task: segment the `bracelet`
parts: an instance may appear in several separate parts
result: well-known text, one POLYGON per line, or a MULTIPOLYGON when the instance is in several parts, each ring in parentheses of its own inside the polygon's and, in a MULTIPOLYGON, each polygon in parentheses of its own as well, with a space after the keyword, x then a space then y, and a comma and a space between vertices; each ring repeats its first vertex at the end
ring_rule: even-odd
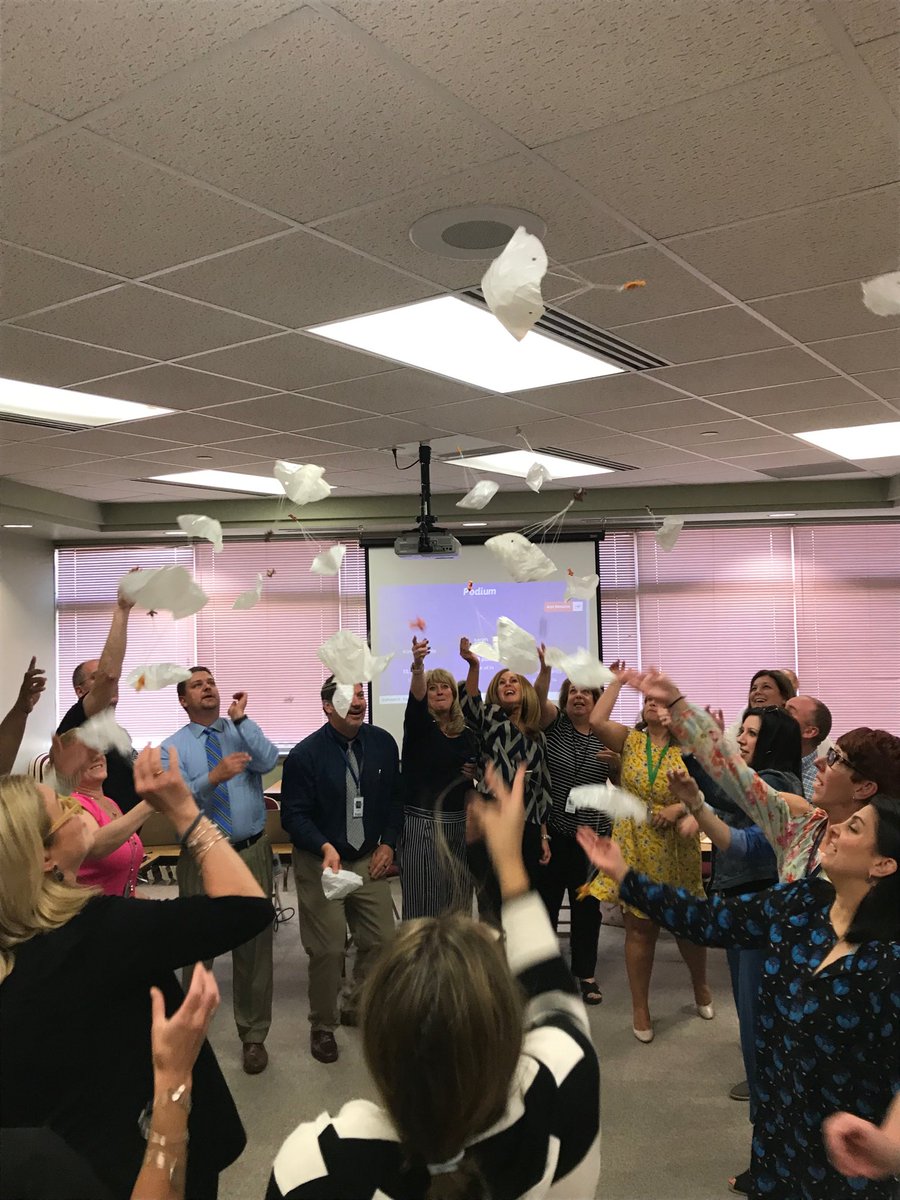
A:
POLYGON ((218 843, 228 840, 223 832, 219 830, 216 835, 212 836, 197 849, 193 851, 195 860, 199 867, 203 860, 210 850, 218 843))
POLYGON ((204 817, 204 813, 200 810, 197 815, 193 820, 179 840, 181 846, 185 847, 188 840, 195 830, 200 822, 204 817))
POLYGON ((421 663, 414 663, 411 668, 411 673, 421 673, 425 670, 421 663))
POLYGON ((144 1166, 151 1166, 168 1172, 170 1182, 181 1164, 181 1155, 177 1153, 167 1155, 164 1150, 147 1148, 143 1161, 144 1166))
POLYGON ((189 1135, 186 1131, 182 1137, 176 1138, 162 1135, 151 1129, 148 1132, 147 1138, 148 1144, 157 1145, 164 1148, 168 1146, 183 1145, 187 1144, 189 1140, 189 1135))
POLYGON ((248 715, 244 714, 239 716, 232 721, 235 727, 239 726, 248 719, 248 715))
POLYGON ((547 842, 552 841, 550 833, 541 834, 541 840, 547 842))

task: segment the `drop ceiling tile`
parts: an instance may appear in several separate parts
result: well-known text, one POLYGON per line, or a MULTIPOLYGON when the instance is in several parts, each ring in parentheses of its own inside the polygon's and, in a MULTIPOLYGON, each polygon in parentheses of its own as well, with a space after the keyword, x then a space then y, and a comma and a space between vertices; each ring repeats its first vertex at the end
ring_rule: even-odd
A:
POLYGON ((27 443, 18 442, 9 446, 0 447, 0 474, 14 475, 32 468, 36 470, 42 468, 54 471, 52 475, 45 475, 44 486, 52 489, 56 482, 56 468, 65 468, 80 467, 97 459, 101 455, 65 449, 61 447, 48 448, 45 442, 27 443))
POLYGON ((524 426, 530 423, 545 420, 549 414, 532 406, 505 396, 486 396, 463 403, 445 405, 427 412, 427 419, 441 429, 460 434, 474 433, 504 425, 513 433, 517 426, 524 426))
POLYGON ((900 313, 893 317, 879 317, 869 311, 864 305, 859 281, 849 281, 822 288, 802 291, 753 302, 752 307, 800 341, 809 342, 880 331, 894 327, 900 327, 900 313))
POLYGON ((639 239, 552 167, 522 153, 444 177, 435 183, 399 193, 388 200, 318 223, 327 234, 448 287, 459 288, 477 285, 496 250, 486 251, 483 260, 454 260, 415 247, 409 236, 409 227, 422 216, 449 208, 487 204, 512 205, 538 215, 548 225, 544 243, 549 255, 561 263, 636 244, 639 239))
POLYGON ((606 412, 598 422, 605 428, 627 432, 642 433, 647 430, 658 429, 670 430, 686 425, 693 426, 707 421, 712 422, 723 419, 721 410, 699 399, 690 398, 683 400, 675 399, 662 403, 614 412, 606 412))
POLYGON ((4 85, 13 93, 71 119, 155 79, 281 16, 296 6, 296 0, 222 0, 198 6, 148 5, 142 0, 118 0, 114 7, 99 6, 92 0, 29 0, 4 6, 4 85))
POLYGON ((526 394, 529 402, 552 411, 588 419, 597 414, 676 399, 681 395, 642 373, 625 372, 618 375, 543 388, 529 389, 526 394))
POLYGON ((339 10, 531 146, 571 133, 622 120, 651 108, 660 108, 825 54, 829 48, 821 28, 804 7, 781 0, 727 8, 727 13, 713 0, 672 9, 649 0, 621 0, 614 4, 466 4, 419 0, 416 4, 339 0, 339 10))
POLYGON ((58 387, 144 365, 146 360, 138 357, 50 336, 7 325, 0 327, 0 360, 3 377, 44 385, 58 387))
MULTIPOLYGON (((3 95, 0 99, 0 152, 5 153, 17 146, 58 127, 60 123, 58 119, 38 108, 3 95)), ((4 78, 4 84, 8 86, 8 79, 4 78)))
POLYGON ((0 447, 16 442, 31 442, 44 440, 58 435, 58 430, 54 428, 47 428, 25 422, 8 419, 0 413, 0 447))
POLYGON ((639 246, 600 257, 569 263, 571 267, 590 281, 618 287, 631 280, 646 280, 646 286, 625 292, 596 289, 558 306, 585 321, 605 329, 625 323, 633 323, 697 310, 713 308, 724 303, 721 295, 659 250, 649 246, 639 246))
POLYGON ((393 193, 399 179, 408 185, 508 153, 510 139, 488 131, 442 97, 387 64, 382 55, 361 40, 346 36, 336 23, 304 6, 249 45, 238 44, 218 57, 212 70, 199 62, 188 87, 179 77, 88 121, 92 128, 150 157, 298 220, 313 220, 393 193), (310 119, 316 113, 328 119, 310 119))
POLYGON ((655 369, 647 374, 691 392, 709 397, 750 388, 771 386, 827 377, 836 373, 798 348, 789 348, 765 351, 673 367, 655 369))
POLYGON ((900 368, 900 328, 876 333, 865 334, 812 343, 810 347, 839 368, 849 373, 859 373, 900 368))
POLYGON ((730 420, 712 420, 678 428, 661 428, 643 431, 648 437, 668 445, 681 447, 703 455, 718 457, 717 443, 754 439, 767 435, 770 431, 755 422, 735 418, 730 420))
POLYGON ((761 478, 748 468, 734 463, 724 463, 708 460, 699 460, 694 464, 682 466, 677 465, 663 469, 662 476, 657 482, 662 483, 687 484, 708 484, 740 482, 750 482, 761 478))
POLYGON ((810 431, 896 421, 898 416, 884 404, 874 401, 865 403, 770 416, 766 420, 769 425, 786 433, 797 434, 810 431))
POLYGON ((0 243, 0 319, 5 320, 85 294, 95 292, 118 283, 114 277, 40 255, 12 245, 0 243))
POLYGON ((303 432, 308 428, 362 419, 364 415, 353 409, 303 396, 291 394, 282 394, 203 409, 204 414, 257 426, 262 430, 276 430, 288 432, 303 432))
POLYGON ((734 86, 725 100, 719 92, 555 142, 541 151, 567 173, 656 236, 666 238, 762 214, 823 200, 832 196, 892 182, 896 177, 896 147, 889 131, 871 121, 867 100, 842 62, 835 55, 734 86))
POLYGON ((100 460, 92 463, 89 470, 98 480, 104 484, 118 480, 120 484, 124 480, 138 480, 161 473, 159 463, 153 460, 134 457, 117 457, 100 460))
POLYGON ((529 419, 516 422, 501 421, 489 429, 479 431, 479 437, 489 440, 495 440, 500 444, 522 449, 524 444, 518 430, 523 434, 534 447, 555 448, 576 452, 582 449, 583 442, 587 439, 599 436, 596 428, 576 417, 560 416, 554 417, 544 411, 538 411, 529 419))
MULTIPOLYGON (((270 433, 264 435, 241 439, 228 443, 228 449, 235 454, 245 456, 248 460, 258 456, 272 464, 277 459, 298 462, 318 461, 320 456, 346 450, 346 446, 337 438, 331 435, 313 438, 287 433, 270 433)), ((249 465, 243 469, 248 473, 271 474, 271 467, 261 463, 255 466, 249 465)), ((216 452, 224 447, 216 446, 216 452)))
POLYGON ((219 419, 212 416, 183 412, 115 425, 116 430, 123 429, 128 433, 163 439, 184 445, 212 445, 255 435, 257 431, 253 426, 219 419))
POLYGON ((684 449, 660 444, 647 440, 635 438, 624 447, 620 444, 613 449, 615 443, 601 441, 593 444, 590 452, 596 456, 605 457, 640 468, 670 468, 682 465, 688 467, 693 464, 694 470, 699 470, 703 464, 704 460, 684 449))
POLYGON ((772 434, 760 438, 718 443, 715 449, 715 456, 725 462, 776 454, 784 452, 803 450, 803 443, 789 437, 772 434))
POLYGON ((294 328, 410 303, 434 295, 434 285, 420 282, 311 233, 298 232, 154 278, 155 285, 294 328))
POLYGON ((685 314, 638 324, 616 326, 612 332, 619 337, 673 363, 685 363, 709 358, 711 351, 722 357, 782 346, 785 339, 734 305, 704 311, 685 314))
POLYGON ((317 386, 310 390, 321 399, 370 412, 389 414, 410 411, 429 415, 441 405, 459 403, 483 394, 477 389, 466 384, 422 371, 405 369, 391 370, 367 378, 317 386))
POLYGON ((265 336, 272 332, 272 327, 252 319, 229 313, 145 287, 125 285, 120 288, 24 319, 18 324, 25 327, 131 352, 140 352, 149 357, 171 359, 265 336))
POLYGON ((857 403, 865 403, 868 398, 852 381, 838 376, 830 378, 729 393, 718 401, 729 409, 749 417, 767 418, 768 414, 784 413, 857 403))
MULTIPOLYGON (((830 455, 811 445, 791 451, 784 451, 773 454, 749 456, 744 457, 755 457, 760 460, 755 464, 756 469, 766 469, 794 467, 808 468, 812 476, 823 467, 832 464, 846 465, 836 456, 830 455)), ((826 474, 820 477, 827 478, 831 477, 831 471, 826 474)), ((738 458, 734 461, 743 461, 738 458)))
POLYGON ((691 264, 742 299, 754 299, 837 282, 860 279, 896 269, 899 245, 897 215, 900 208, 900 184, 829 201, 809 208, 673 239, 666 244, 691 264))
POLYGON ((835 9, 855 44, 859 45, 900 31, 900 9, 894 0, 831 0, 831 7, 835 9))
POLYGON ((0 475, 4 476, 11 482, 19 482, 59 492, 67 493, 70 487, 77 487, 81 490, 94 492, 101 485, 89 467, 81 470, 65 466, 52 467, 52 489, 48 488, 49 477, 46 469, 41 468, 37 462, 22 463, 17 472, 11 468, 7 470, 0 456, 0 475))
POLYGON ((363 377, 395 369, 396 365, 379 358, 298 333, 287 333, 267 339, 191 357, 184 365, 263 385, 282 391, 305 391, 318 385, 363 377))
POLYGON ((246 398, 269 390, 260 385, 231 379, 170 364, 161 364, 98 379, 93 379, 79 385, 76 389, 99 395, 184 410, 198 409, 246 398))
POLYGON ((877 84, 896 112, 900 111, 900 95, 898 95, 898 78, 900 78, 900 33, 867 44, 859 50, 859 54, 877 84))
POLYGON ((248 464, 267 461, 266 457, 245 451, 241 453, 215 446, 199 446, 179 448, 174 446, 155 453, 143 455, 143 459, 156 465, 153 474, 172 473, 179 469, 183 470, 194 469, 199 470, 216 469, 244 471, 248 469, 248 464))
POLYGON ((894 369, 861 373, 855 376, 859 382, 887 400, 900 400, 900 370, 894 369))
MULTIPOLYGON (((118 499, 124 501, 180 501, 184 503, 186 511, 191 511, 197 505, 209 500, 235 500, 236 492, 230 491, 172 485, 150 481, 128 481, 127 490, 121 488, 118 496, 107 496, 108 500, 118 499)), ((110 482, 110 491, 116 486, 110 482)))
POLYGON ((134 277, 261 237, 284 227, 284 223, 163 172, 79 131, 38 144, 4 167, 4 235, 8 240, 88 265, 134 277))
POLYGON ((316 428, 316 436, 339 444, 369 448, 388 448, 416 443, 422 440, 429 440, 434 436, 437 426, 433 424, 426 424, 389 417, 379 417, 316 428))
POLYGON ((144 456, 166 448, 167 443, 151 436, 141 436, 115 429, 103 428, 91 428, 76 432, 58 435, 44 445, 67 449, 72 449, 88 453, 96 457, 107 455, 119 458, 127 456, 144 456))
MULTIPOLYGON (((317 461, 326 468, 326 477, 330 478, 333 473, 342 473, 346 475, 357 472, 371 470, 373 461, 373 452, 368 450, 348 450, 345 446, 338 449, 334 447, 326 454, 317 451, 317 461)), ((386 461, 390 463, 391 469, 394 470, 393 459, 386 455, 386 461)))

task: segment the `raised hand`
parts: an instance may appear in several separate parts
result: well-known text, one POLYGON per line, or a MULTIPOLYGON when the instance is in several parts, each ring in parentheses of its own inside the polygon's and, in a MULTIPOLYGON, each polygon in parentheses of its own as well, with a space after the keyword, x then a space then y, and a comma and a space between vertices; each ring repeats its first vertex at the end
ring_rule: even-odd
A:
POLYGON ((716 709, 708 705, 705 706, 705 710, 710 717, 715 721, 721 731, 724 732, 725 728, 724 714, 722 709, 716 709))
POLYGON ((475 654, 470 649, 471 644, 469 638, 462 636, 460 640, 459 651, 461 658, 470 665, 479 665, 479 660, 475 654))
POLYGON ((702 794, 696 782, 683 767, 667 771, 667 779, 671 796, 689 811, 695 810, 703 801, 702 794))
POLYGON ((233 752, 223 757, 210 774, 210 779, 216 783, 227 782, 244 771, 250 762, 252 756, 245 752, 233 752))
POLYGON ((577 840, 591 863, 602 872, 618 882, 622 881, 629 870, 619 847, 610 837, 601 837, 592 829, 582 825, 577 832, 577 840))
POLYGON ((30 714, 46 686, 45 669, 36 667, 36 658, 33 656, 23 678, 16 701, 13 707, 20 712, 30 714))
POLYGON ((624 682, 624 677, 628 671, 627 667, 624 660, 615 660, 608 668, 620 683, 624 682))
POLYGON ((624 672, 621 677, 621 681, 628 684, 641 692, 647 697, 667 707, 671 707, 677 700, 683 698, 683 694, 675 683, 667 675, 655 670, 642 671, 633 669, 624 672))
POLYGON ((174 1089, 189 1081, 194 1064, 205 1039, 211 1019, 219 1005, 219 992, 214 975, 199 962, 194 968, 190 986, 180 1007, 168 1019, 165 1014, 165 1003, 161 991, 155 987, 150 989, 152 1014, 151 1047, 155 1078, 163 1087, 174 1089))
POLYGON ((248 699, 248 693, 244 691, 240 691, 232 695, 234 696, 228 710, 228 717, 233 721, 245 715, 248 699))
POLYGON ((412 646, 413 666, 416 667, 422 665, 425 658, 430 652, 430 645, 427 638, 419 640, 413 635, 412 642, 412 646))
POLYGON ((168 747, 168 764, 164 767, 160 748, 147 746, 138 755, 134 763, 134 779, 136 792, 156 810, 171 817, 196 808, 190 791, 183 779, 178 766, 178 753, 174 746, 168 747))

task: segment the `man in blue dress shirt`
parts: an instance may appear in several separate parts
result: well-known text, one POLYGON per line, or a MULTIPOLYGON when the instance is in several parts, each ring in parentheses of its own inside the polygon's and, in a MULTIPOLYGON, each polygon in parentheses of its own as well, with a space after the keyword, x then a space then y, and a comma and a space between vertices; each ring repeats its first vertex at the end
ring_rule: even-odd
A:
POLYGON ((338 1023, 355 1025, 358 993, 369 966, 394 931, 393 907, 387 877, 403 822, 398 747, 389 732, 365 722, 366 696, 362 684, 356 684, 348 712, 342 717, 333 705, 336 683, 332 677, 320 689, 326 724, 294 747, 284 763, 281 794, 282 822, 294 845, 293 860, 297 891, 301 937, 309 958, 310 1052, 319 1062, 335 1062, 339 1053, 334 1033, 338 1023), (322 877, 325 868, 337 872, 343 867, 362 877, 362 886, 340 899, 325 899, 322 877), (353 981, 339 1011, 347 925, 357 946, 353 981))
MULTIPOLYGON (((195 666, 189 679, 177 684, 178 698, 190 721, 162 744, 164 753, 169 746, 176 747, 180 769, 201 810, 225 833, 267 895, 273 894, 272 850, 264 831, 266 819, 262 775, 276 767, 279 749, 266 738, 259 726, 246 715, 247 692, 235 692, 226 718, 220 717, 220 695, 214 679, 207 667, 195 666)), ((243 1068, 249 1075, 263 1072, 269 1060, 264 1044, 271 1022, 273 981, 272 958, 272 924, 262 934, 232 951, 234 1015, 243 1050, 243 1068)), ((176 867, 180 896, 203 894, 202 877, 191 853, 181 853, 176 867)))

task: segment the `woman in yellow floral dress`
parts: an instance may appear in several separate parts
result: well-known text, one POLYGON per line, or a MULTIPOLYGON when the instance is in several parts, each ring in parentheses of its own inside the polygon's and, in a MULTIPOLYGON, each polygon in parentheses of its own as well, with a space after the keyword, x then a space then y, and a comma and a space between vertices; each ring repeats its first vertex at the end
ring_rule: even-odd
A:
MULTIPOLYGON (((676 827, 685 810, 669 794, 667 772, 683 766, 680 750, 668 731, 668 710, 651 699, 646 700, 642 712, 644 729, 631 729, 610 719, 622 685, 617 677, 604 691, 591 713, 591 727, 604 744, 622 755, 621 786, 648 804, 648 823, 637 825, 631 818, 615 821, 612 834, 629 867, 672 886, 684 888, 697 897, 704 897, 701 876, 701 854, 698 836, 682 837, 676 827)), ((659 926, 632 906, 620 902, 616 883, 602 874, 592 883, 590 892, 603 902, 620 904, 624 917, 626 969, 632 998, 634 1036, 643 1043, 651 1042, 654 1035, 649 1007, 649 987, 659 926)), ((698 1016, 711 1020, 714 1014, 706 973, 706 949, 679 938, 677 945, 690 973, 698 1016)), ((624 664, 615 663, 611 669, 616 675, 624 671, 624 664)))

